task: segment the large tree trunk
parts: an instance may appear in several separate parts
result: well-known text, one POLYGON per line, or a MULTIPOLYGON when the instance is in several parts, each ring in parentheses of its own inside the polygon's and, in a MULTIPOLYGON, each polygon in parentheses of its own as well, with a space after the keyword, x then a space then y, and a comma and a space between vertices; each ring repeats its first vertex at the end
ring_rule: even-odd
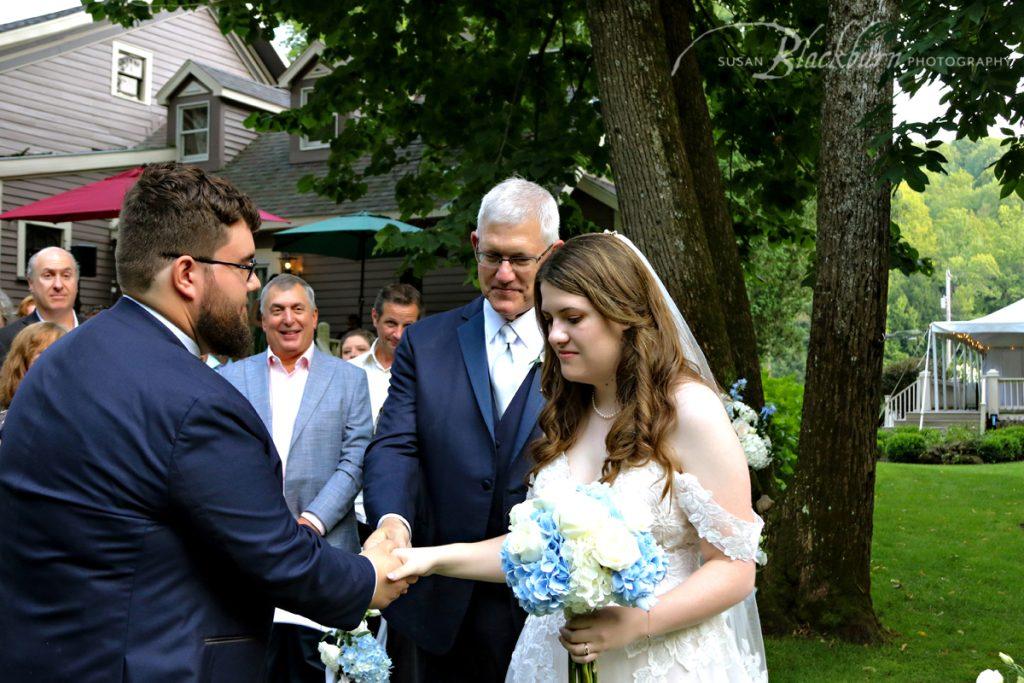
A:
MULTIPOLYGON (((859 642, 876 642, 882 637, 870 596, 870 559, 875 473, 874 443, 878 414, 888 276, 890 189, 875 173, 870 141, 878 135, 886 139, 891 128, 892 86, 882 78, 885 61, 859 68, 843 61, 826 73, 820 148, 816 269, 805 395, 797 474, 774 522, 783 532, 770 535, 768 561, 758 598, 767 623, 776 631, 799 627, 859 642), (863 126, 862 120, 879 107, 886 113, 863 126)), ((835 0, 830 3, 826 34, 828 54, 848 57, 853 37, 871 22, 887 22, 894 16, 894 0, 835 0)), ((860 50, 884 50, 880 37, 870 35, 859 42, 860 50)))
POLYGON ((736 375, 717 276, 704 232, 670 77, 670 65, 658 0, 587 0, 587 17, 601 97, 602 115, 610 144, 624 232, 645 252, 682 311, 704 351, 715 375, 723 383, 736 375))
POLYGON ((661 0, 661 9, 670 64, 686 51, 672 79, 687 154, 706 237, 722 298, 721 303, 727 322, 727 331, 738 376, 748 379, 744 401, 758 409, 764 404, 760 364, 753 321, 731 215, 728 208, 723 181, 715 148, 712 124, 695 49, 688 49, 692 41, 692 3, 688 0, 661 0))

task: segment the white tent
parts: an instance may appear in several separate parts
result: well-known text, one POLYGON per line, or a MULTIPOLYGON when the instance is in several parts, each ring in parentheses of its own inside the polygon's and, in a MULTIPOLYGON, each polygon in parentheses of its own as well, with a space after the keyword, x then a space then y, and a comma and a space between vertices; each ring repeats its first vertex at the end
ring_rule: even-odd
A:
POLYGON ((983 353, 983 371, 997 369, 1002 377, 1024 377, 1024 298, 994 312, 970 321, 943 321, 930 323, 929 337, 964 341, 983 353))
POLYGON ((939 321, 930 323, 925 368, 929 382, 923 402, 926 411, 976 410, 985 401, 982 377, 988 370, 997 369, 1001 378, 1024 378, 1024 298, 990 314, 968 321, 939 321))

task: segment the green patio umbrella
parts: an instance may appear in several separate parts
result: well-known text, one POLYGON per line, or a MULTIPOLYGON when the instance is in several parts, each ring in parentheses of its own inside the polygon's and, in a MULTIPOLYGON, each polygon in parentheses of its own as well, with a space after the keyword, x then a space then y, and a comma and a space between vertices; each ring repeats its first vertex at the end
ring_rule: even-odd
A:
POLYGON ((360 261, 360 282, 358 312, 361 323, 364 307, 365 263, 368 258, 387 256, 387 254, 373 254, 376 233, 391 224, 403 232, 419 232, 420 228, 392 218, 361 212, 357 214, 336 217, 280 231, 274 234, 274 250, 280 252, 319 254, 360 261))

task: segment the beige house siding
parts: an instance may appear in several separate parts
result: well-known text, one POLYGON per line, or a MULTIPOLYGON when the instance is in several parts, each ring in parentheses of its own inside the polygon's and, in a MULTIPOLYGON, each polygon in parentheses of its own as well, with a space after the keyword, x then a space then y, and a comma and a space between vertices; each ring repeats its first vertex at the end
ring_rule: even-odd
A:
POLYGON ((155 103, 155 94, 188 58, 200 55, 205 63, 243 77, 252 78, 241 59, 220 32, 208 9, 164 16, 142 26, 62 54, 47 57, 0 73, 0 156, 23 153, 65 153, 105 149, 137 147, 145 143, 163 146, 163 137, 157 133, 166 126, 166 108, 155 103), (115 41, 153 54, 149 106, 111 95, 111 68, 115 41))
POLYGON ((222 164, 228 163, 242 150, 259 135, 256 131, 246 128, 243 122, 250 114, 251 110, 225 103, 223 105, 223 137, 224 143, 222 164))

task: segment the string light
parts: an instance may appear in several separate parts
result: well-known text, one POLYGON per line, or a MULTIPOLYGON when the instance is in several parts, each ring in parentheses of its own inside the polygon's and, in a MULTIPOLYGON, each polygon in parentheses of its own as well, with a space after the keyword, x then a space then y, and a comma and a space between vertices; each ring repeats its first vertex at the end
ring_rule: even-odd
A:
POLYGON ((989 350, 990 347, 980 342, 969 335, 964 333, 955 333, 951 336, 960 343, 985 355, 989 350))

